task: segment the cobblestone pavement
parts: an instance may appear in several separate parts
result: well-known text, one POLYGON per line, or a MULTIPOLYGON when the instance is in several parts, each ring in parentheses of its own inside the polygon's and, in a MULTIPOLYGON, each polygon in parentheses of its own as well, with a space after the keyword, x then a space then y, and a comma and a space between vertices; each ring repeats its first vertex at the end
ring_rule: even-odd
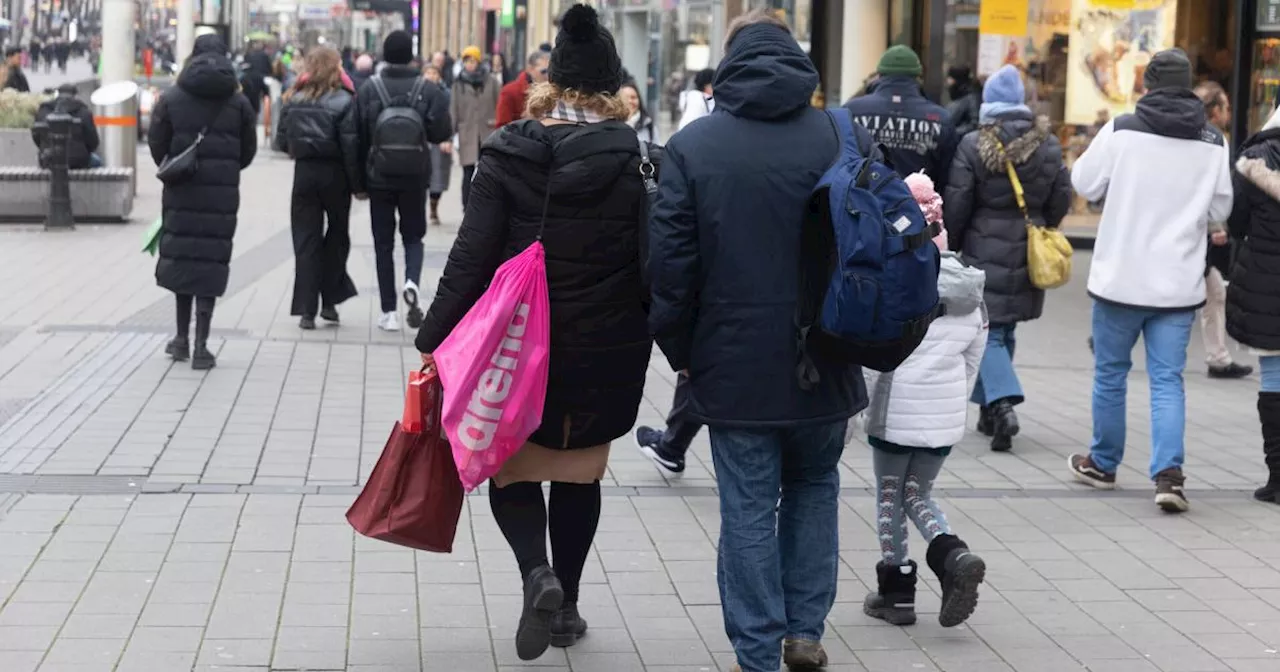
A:
MULTIPOLYGON (((714 577, 717 505, 705 436, 698 438, 684 478, 666 480, 622 440, 612 455, 599 536, 584 579, 582 609, 593 630, 579 646, 521 664, 511 643, 520 603, 517 568, 481 496, 468 499, 454 555, 416 553, 356 537, 342 517, 398 416, 406 375, 416 359, 408 334, 379 333, 367 205, 354 205, 352 272, 362 294, 342 307, 343 327, 301 333, 286 312, 292 271, 287 199, 291 170, 286 160, 265 153, 246 173, 231 284, 214 317, 219 368, 204 374, 169 362, 159 353, 172 317, 171 298, 153 285, 151 260, 139 254, 142 229, 159 211, 158 184, 142 179, 133 224, 80 227, 73 233, 45 234, 36 227, 0 226, 0 423, 0 672, 330 671, 726 670, 733 662, 720 617, 714 577)), ((1076 282, 1051 294, 1045 319, 1020 327, 1019 365, 1028 399, 1013 453, 993 454, 973 435, 953 452, 939 486, 951 522, 991 567, 978 612, 965 626, 945 631, 935 624, 937 583, 922 581, 921 624, 901 630, 864 618, 860 606, 877 560, 867 447, 856 440, 842 460, 841 586, 825 641, 836 672, 1079 672, 1280 672, 1280 509, 1251 502, 1247 493, 1261 478, 1260 436, 1254 409, 1257 380, 1209 381, 1196 343, 1187 377, 1190 514, 1174 518, 1156 511, 1145 475, 1148 454, 1147 387, 1139 366, 1130 383, 1130 454, 1117 491, 1102 496, 1068 482, 1064 456, 1087 444, 1089 427, 1087 255, 1080 256, 1076 282)), ((429 232, 425 286, 434 288, 459 218, 457 187, 445 196, 444 226, 429 232)), ((640 422, 660 423, 670 401, 674 377, 655 355, 640 422)))

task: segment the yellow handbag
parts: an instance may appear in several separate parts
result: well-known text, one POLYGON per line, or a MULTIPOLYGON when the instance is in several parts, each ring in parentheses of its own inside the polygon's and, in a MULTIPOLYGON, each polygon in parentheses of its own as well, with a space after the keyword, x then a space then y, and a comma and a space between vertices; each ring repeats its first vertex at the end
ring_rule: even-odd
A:
MULTIPOLYGON (((1024 190, 1015 168, 1006 153, 1005 165, 1017 202, 1026 222, 1027 240, 1027 264, 1031 283, 1036 287, 1043 290, 1053 289, 1065 285, 1070 279, 1071 274, 1073 249, 1067 237, 1059 230, 1035 225, 1030 218, 1025 199, 1024 190)), ((997 136, 996 141, 1004 154, 1004 147, 997 136)))

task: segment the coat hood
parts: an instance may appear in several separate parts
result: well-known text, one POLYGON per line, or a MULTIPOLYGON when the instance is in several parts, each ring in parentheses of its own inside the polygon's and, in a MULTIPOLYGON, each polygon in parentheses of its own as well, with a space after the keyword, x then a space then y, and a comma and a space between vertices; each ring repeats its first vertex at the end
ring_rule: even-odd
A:
POLYGON ((966 315, 977 309, 982 304, 985 284, 985 271, 966 265, 955 252, 943 252, 938 277, 938 290, 940 299, 950 315, 966 315))
POLYGON ((239 85, 235 67, 227 56, 217 53, 206 52, 192 56, 179 74, 177 85, 186 92, 196 97, 208 99, 225 99, 238 91, 239 85))
POLYGON ((547 126, 536 120, 525 120, 510 123, 491 135, 482 145, 481 154, 498 153, 523 159, 540 168, 533 171, 523 172, 512 177, 530 182, 536 181, 535 188, 544 189, 542 174, 550 172, 552 194, 580 194, 609 191, 640 153, 635 130, 620 120, 583 125, 564 124, 547 126))
POLYGON ((775 26, 756 24, 742 29, 734 38, 717 71, 713 86, 713 93, 717 109, 724 109, 735 116, 759 120, 780 119, 808 106, 819 81, 818 72, 792 35, 775 26))
POLYGON ((1048 118, 1043 116, 1034 119, 1029 110, 1018 110, 1014 109, 997 116, 992 124, 983 125, 980 129, 977 139, 979 157, 987 170, 993 173, 1004 173, 1006 159, 1011 160, 1014 165, 1023 165, 1033 157, 1036 151, 1048 138, 1051 131, 1048 118))
POLYGON ((1237 172, 1273 200, 1280 201, 1280 127, 1269 128, 1265 128, 1249 138, 1241 149, 1241 157, 1236 163, 1237 172))
POLYGON ((1168 88, 1149 92, 1138 101, 1135 112, 1136 116, 1150 127, 1155 133, 1168 137, 1187 139, 1200 139, 1206 123, 1206 115, 1203 103, 1190 89, 1168 88))

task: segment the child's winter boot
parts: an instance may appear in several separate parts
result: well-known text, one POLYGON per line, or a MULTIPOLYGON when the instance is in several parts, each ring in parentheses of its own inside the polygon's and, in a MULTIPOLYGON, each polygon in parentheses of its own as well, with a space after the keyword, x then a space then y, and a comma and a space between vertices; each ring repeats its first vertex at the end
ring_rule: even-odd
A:
POLYGON ((869 594, 864 601, 864 614, 897 625, 910 625, 916 623, 915 598, 917 575, 917 565, 913 560, 902 566, 889 565, 882 561, 876 567, 878 586, 877 592, 869 594))
POLYGON ((966 544, 955 535, 938 535, 930 544, 926 554, 927 563, 940 582, 942 593, 939 623, 944 627, 954 627, 964 622, 975 610, 978 598, 978 587, 985 579, 985 562, 978 556, 970 552, 966 544))

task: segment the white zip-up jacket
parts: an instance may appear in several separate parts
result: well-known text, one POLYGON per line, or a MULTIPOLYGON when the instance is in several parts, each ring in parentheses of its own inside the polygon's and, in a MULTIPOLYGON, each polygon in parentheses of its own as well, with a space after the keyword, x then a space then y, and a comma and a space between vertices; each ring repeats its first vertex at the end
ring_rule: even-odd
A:
POLYGON ((1225 220, 1231 214, 1233 199, 1229 152, 1222 133, 1205 122, 1203 103, 1187 89, 1158 89, 1141 98, 1134 114, 1120 116, 1107 123, 1072 167, 1072 183, 1077 192, 1090 201, 1106 199, 1093 252, 1088 285, 1089 294, 1097 300, 1140 309, 1164 311, 1195 310, 1206 302, 1204 283, 1208 222, 1225 220))
POLYGON ((938 284, 940 298, 947 312, 932 323, 924 340, 908 359, 892 372, 882 373, 868 369, 863 370, 870 402, 864 416, 865 429, 868 435, 902 446, 936 448, 955 446, 963 439, 966 429, 968 402, 986 346, 988 329, 985 307, 982 302, 985 279, 984 271, 963 264, 956 254, 943 252, 938 284))

